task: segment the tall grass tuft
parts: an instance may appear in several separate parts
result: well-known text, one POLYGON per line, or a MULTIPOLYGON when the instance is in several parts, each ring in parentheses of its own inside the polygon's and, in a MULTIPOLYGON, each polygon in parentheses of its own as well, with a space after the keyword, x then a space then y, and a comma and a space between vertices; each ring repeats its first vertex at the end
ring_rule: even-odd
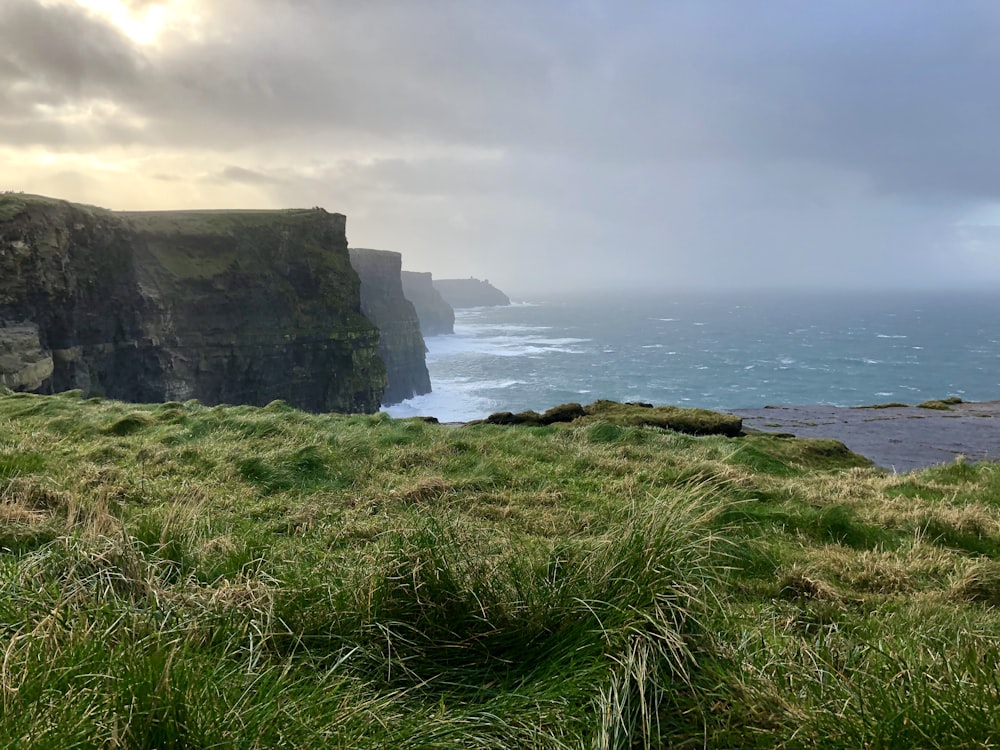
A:
POLYGON ((885 474, 832 441, 690 435, 608 420, 511 429, 495 425, 448 427, 375 415, 308 415, 277 403, 261 409, 181 403, 147 406, 96 399, 0 394, 0 748, 312 747, 573 748, 738 747, 981 747, 998 739, 1000 472, 994 464, 963 462, 901 476, 885 474))
POLYGON ((488 714, 505 717, 503 732, 475 746, 558 746, 557 735, 573 736, 596 747, 656 747, 679 727, 660 715, 670 693, 691 691, 691 675, 710 640, 699 624, 717 556, 704 499, 681 496, 634 509, 627 519, 600 538, 556 543, 492 538, 447 516, 433 515, 412 528, 395 530, 379 541, 378 555, 348 577, 315 571, 311 590, 296 585, 294 598, 276 601, 276 619, 288 630, 274 640, 277 649, 328 666, 334 665, 362 679, 465 716, 488 714))

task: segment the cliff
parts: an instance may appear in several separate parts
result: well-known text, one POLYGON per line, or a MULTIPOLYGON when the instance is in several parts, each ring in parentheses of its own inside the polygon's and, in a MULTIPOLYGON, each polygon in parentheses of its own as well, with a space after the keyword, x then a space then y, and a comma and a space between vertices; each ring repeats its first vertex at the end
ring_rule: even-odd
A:
POLYGON ((402 271, 401 276, 403 295, 413 304, 424 336, 432 336, 454 333, 455 312, 434 286, 431 273, 402 271))
POLYGON ((115 212, 35 196, 0 194, 0 382, 21 390, 61 391, 80 387, 85 393, 132 401, 199 400, 205 403, 265 404, 278 398, 310 411, 374 412, 378 409, 386 382, 385 369, 377 353, 378 331, 360 312, 359 281, 348 260, 344 216, 319 210, 261 211, 115 212))
POLYGON ((381 403, 388 405, 431 391, 431 383, 425 361, 425 346, 418 317, 413 304, 404 296, 401 278, 401 255, 396 252, 355 248, 349 250, 351 263, 360 278, 361 311, 380 331, 378 351, 386 367, 388 383, 381 403))
POLYGON ((454 309, 485 306, 505 306, 510 304, 509 298, 502 292, 485 280, 470 278, 468 279, 446 279, 434 280, 433 284, 445 301, 454 309))

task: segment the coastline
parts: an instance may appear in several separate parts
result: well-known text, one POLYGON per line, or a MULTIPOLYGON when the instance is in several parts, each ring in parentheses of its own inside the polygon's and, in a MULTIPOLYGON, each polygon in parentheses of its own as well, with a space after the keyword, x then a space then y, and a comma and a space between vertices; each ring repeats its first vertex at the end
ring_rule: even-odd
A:
POLYGON ((960 455, 971 461, 989 460, 1000 461, 1000 426, 993 420, 1000 416, 1000 401, 954 403, 938 409, 916 406, 892 406, 844 407, 820 405, 770 406, 754 409, 725 410, 744 419, 744 429, 771 432, 789 433, 798 437, 832 438, 841 441, 851 450, 868 458, 881 467, 899 473, 950 462, 960 455))
MULTIPOLYGON (((900 405, 881 405, 852 407, 824 405, 767 406, 760 408, 715 410, 742 418, 744 431, 770 433, 805 438, 830 438, 844 443, 851 451, 867 458, 880 468, 899 473, 950 463, 960 456, 970 461, 1000 461, 1000 425, 993 421, 1000 416, 1000 400, 943 404, 937 407, 900 405)), ((470 421, 441 421, 443 426, 460 427, 467 425, 470 421)), ((414 417, 437 422, 435 417, 414 417)))

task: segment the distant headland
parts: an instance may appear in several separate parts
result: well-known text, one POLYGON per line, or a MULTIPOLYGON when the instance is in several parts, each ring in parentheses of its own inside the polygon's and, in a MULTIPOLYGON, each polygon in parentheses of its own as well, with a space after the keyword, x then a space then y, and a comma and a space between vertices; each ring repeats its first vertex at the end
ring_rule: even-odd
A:
POLYGON ((510 300, 507 295, 495 287, 487 280, 482 280, 471 277, 467 279, 437 279, 433 280, 434 287, 451 307, 456 309, 491 306, 503 306, 510 305, 510 300))

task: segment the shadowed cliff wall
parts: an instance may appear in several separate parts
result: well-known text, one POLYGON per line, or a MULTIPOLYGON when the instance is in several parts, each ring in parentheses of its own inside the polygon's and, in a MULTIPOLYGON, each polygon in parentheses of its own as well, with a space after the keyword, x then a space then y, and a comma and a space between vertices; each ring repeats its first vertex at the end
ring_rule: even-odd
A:
POLYGON ((206 403, 265 404, 277 398, 311 411, 371 412, 378 409, 385 386, 385 369, 377 354, 378 330, 361 314, 359 284, 346 250, 345 217, 320 210, 264 211, 112 212, 40 197, 7 194, 0 196, 0 356, 0 376, 23 390, 59 391, 79 387, 87 393, 134 401, 199 399, 206 403), (44 371, 51 360, 51 374, 39 383, 36 376, 44 371), (20 372, 13 348, 23 353, 20 372))
POLYGON ((405 298, 401 282, 401 255, 396 252, 356 248, 350 248, 350 259, 361 281, 361 308, 366 317, 376 325, 380 332, 379 353, 386 366, 388 383, 383 398, 383 405, 394 404, 414 396, 431 392, 431 383, 425 361, 426 348, 417 314, 412 303, 405 298))
POLYGON ((402 271, 401 276, 403 295, 413 304, 420 323, 423 336, 433 336, 454 333, 455 314, 453 309, 441 296, 433 284, 431 273, 402 271))

